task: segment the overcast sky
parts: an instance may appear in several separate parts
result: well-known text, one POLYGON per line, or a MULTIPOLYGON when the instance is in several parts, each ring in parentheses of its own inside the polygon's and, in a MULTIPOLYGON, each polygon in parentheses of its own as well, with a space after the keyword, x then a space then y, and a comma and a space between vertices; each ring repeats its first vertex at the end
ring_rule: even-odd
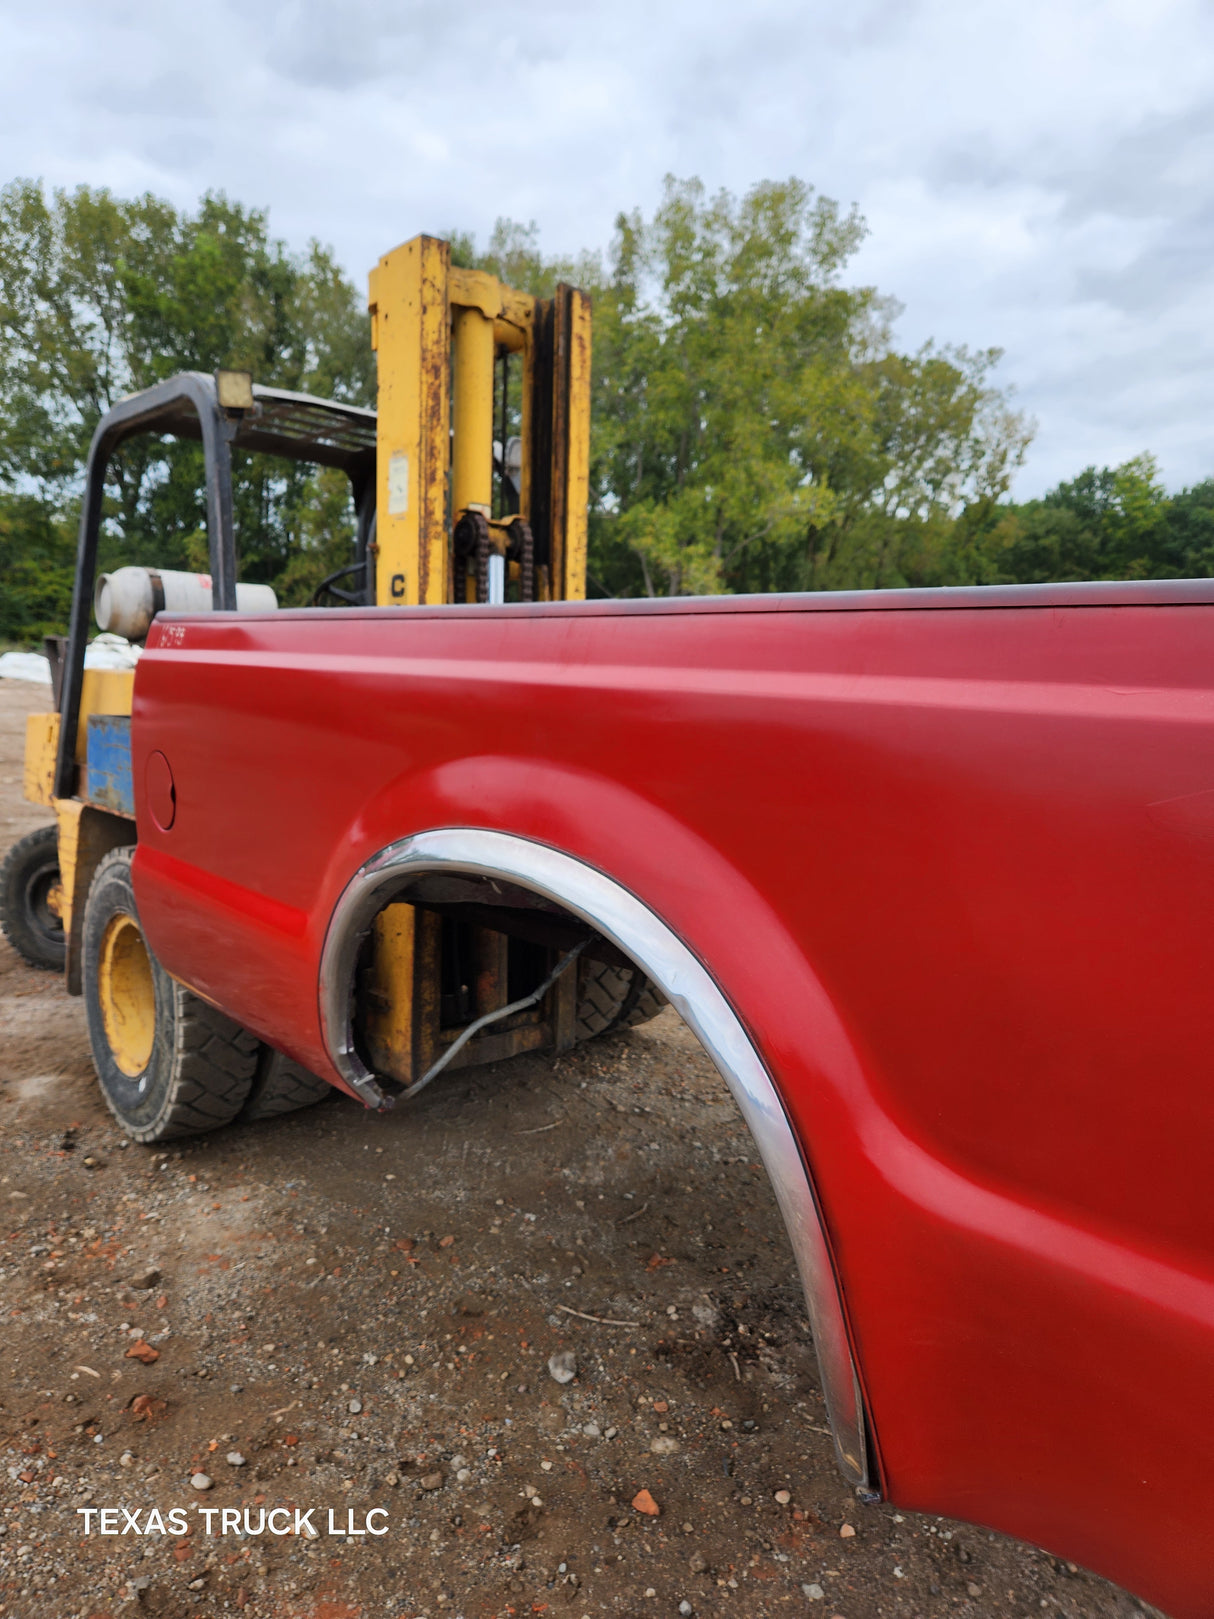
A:
POLYGON ((272 229, 298 247, 314 236, 332 245, 358 283, 381 252, 421 230, 472 229, 483 240, 497 215, 537 221, 548 252, 607 244, 619 209, 654 205, 666 171, 741 191, 757 179, 797 175, 866 215, 871 233, 851 272, 903 303, 897 334, 907 347, 929 339, 1005 349, 1001 375, 1039 427, 1016 493, 1029 496, 1090 463, 1112 464, 1150 448, 1172 487, 1214 475, 1214 8, 1208 0, 749 0, 616 0, 599 5, 459 0, 0 0, 0 181, 17 176, 159 194, 189 205, 208 187, 270 210, 272 229))

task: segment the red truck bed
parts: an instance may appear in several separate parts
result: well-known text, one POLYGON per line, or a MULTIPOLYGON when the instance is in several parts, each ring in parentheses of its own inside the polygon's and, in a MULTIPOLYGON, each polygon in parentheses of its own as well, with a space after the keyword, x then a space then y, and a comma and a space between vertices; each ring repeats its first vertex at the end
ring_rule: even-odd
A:
POLYGON ((132 737, 138 835, 135 884, 146 934, 165 967, 265 1039, 336 1082, 341 1076, 320 1017, 322 952, 332 916, 353 875, 382 849, 433 828, 487 828, 558 850, 634 895, 692 951, 747 1030, 797 1135, 825 1227, 882 1489, 900 1503, 1007 1529, 1100 1570, 1180 1616, 1214 1609, 1211 1463, 1214 1459, 1214 945, 1214 585, 1184 583, 648 603, 303 612, 156 620, 136 680, 132 737), (142 789, 155 751, 171 762, 177 806, 171 832, 157 828, 142 789))

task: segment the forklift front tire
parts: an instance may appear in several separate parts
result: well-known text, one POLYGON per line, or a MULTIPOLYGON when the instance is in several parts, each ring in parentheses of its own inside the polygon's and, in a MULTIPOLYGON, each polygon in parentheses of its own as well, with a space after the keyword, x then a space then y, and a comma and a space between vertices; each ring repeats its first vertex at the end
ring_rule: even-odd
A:
POLYGON ((131 880, 131 848, 116 849, 102 860, 90 885, 83 924, 83 974, 87 1024, 94 1062, 107 1104, 128 1137, 145 1144, 206 1132, 230 1122, 241 1110, 252 1086, 260 1044, 255 1037, 176 982, 162 968, 143 937, 131 880))
POLYGON ((62 970, 65 964, 66 940, 58 905, 61 894, 57 827, 41 827, 21 838, 9 851, 0 869, 0 928, 16 952, 32 967, 62 970))

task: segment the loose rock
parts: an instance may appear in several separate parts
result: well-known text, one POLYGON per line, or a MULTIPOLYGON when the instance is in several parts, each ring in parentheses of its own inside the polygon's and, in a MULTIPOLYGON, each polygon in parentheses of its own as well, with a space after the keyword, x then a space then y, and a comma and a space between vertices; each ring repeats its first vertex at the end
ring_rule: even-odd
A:
POLYGON ((564 1350, 553 1354, 548 1361, 548 1370, 551 1377, 559 1384, 565 1385, 573 1381, 577 1374, 577 1363, 574 1351, 564 1350))
POLYGON ((651 1452, 656 1455, 671 1455, 677 1453, 680 1449, 679 1441, 670 1435, 659 1435, 652 1440, 649 1447, 651 1452))
POLYGON ((631 1504, 633 1509, 645 1515, 652 1516, 660 1515, 660 1508, 648 1489, 642 1488, 633 1498, 631 1504))
POLYGON ((775 1492, 774 1497, 775 1501, 781 1505, 788 1505, 791 1501, 791 1494, 787 1489, 782 1489, 775 1492))
POLYGON ((239 1451, 231 1451, 226 1454, 226 1461, 230 1466, 237 1467, 241 1467, 245 1465, 245 1458, 239 1451))
POLYGON ((849 1523, 845 1523, 840 1527, 839 1534, 840 1538, 853 1538, 856 1534, 855 1528, 849 1523))
POLYGON ((823 1599, 825 1594, 823 1587, 815 1582, 803 1584, 800 1588, 809 1601, 818 1601, 823 1599))
POLYGON ((197 1490, 204 1491, 211 1489, 213 1486, 213 1481, 208 1475, 202 1472, 196 1472, 190 1479, 191 1486, 197 1490))
POLYGON ((165 1400, 144 1394, 139 1394, 132 1399, 129 1409, 135 1421, 155 1422, 167 1412, 167 1404, 165 1400))
POLYGON ((430 1491, 436 1490, 440 1488, 443 1482, 443 1476, 441 1472, 434 1472, 422 1476, 420 1480, 420 1487, 425 1490, 430 1491))

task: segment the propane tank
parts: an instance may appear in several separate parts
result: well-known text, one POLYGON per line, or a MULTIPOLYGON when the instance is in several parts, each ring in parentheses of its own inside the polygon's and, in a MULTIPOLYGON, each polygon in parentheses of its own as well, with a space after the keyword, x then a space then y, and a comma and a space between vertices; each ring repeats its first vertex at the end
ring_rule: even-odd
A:
MULTIPOLYGON (((142 641, 146 636, 153 618, 159 612, 198 614, 212 612, 212 581, 209 575, 143 567, 131 565, 100 576, 95 589, 95 614, 100 631, 119 634, 131 641, 142 641)), ((244 612, 276 611, 278 604, 274 590, 268 584, 238 583, 236 587, 236 610, 244 612)))

